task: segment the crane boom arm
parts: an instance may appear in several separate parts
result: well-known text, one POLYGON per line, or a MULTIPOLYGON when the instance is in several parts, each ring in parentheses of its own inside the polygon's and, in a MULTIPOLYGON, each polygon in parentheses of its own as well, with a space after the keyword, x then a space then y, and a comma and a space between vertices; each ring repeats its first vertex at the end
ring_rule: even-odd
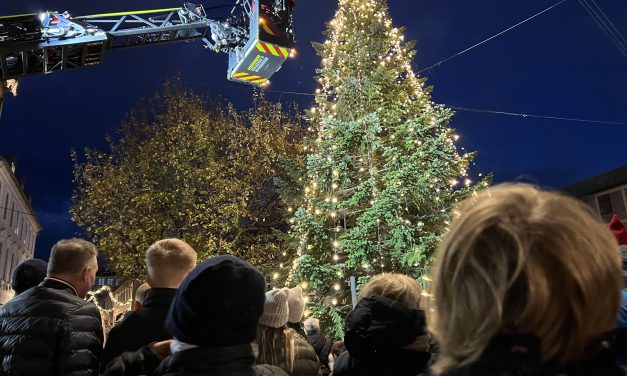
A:
POLYGON ((34 74, 47 73, 101 64, 105 50, 182 41, 202 40, 206 48, 229 54, 228 80, 254 85, 267 84, 269 77, 279 70, 286 59, 294 54, 294 39, 292 21, 293 0, 237 0, 229 18, 225 21, 208 18, 202 5, 184 3, 182 7, 128 12, 122 12, 76 17, 72 17, 67 13, 47 12, 37 15, 31 14, 0 17, 0 80, 14 79, 34 74))
POLYGON ((150 11, 123 12, 99 15, 77 17, 76 20, 83 20, 105 31, 109 37, 105 48, 110 49, 156 44, 179 41, 185 41, 198 40, 211 35, 211 25, 219 21, 212 20, 203 15, 192 18, 185 16, 186 12, 183 8, 170 8, 150 11))

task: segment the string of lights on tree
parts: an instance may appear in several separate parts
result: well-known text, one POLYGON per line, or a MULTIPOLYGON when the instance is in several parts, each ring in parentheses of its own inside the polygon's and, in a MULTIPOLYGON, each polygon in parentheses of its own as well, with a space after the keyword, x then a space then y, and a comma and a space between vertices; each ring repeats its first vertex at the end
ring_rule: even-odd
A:
POLYGON ((488 182, 484 178, 474 185, 467 172, 475 153, 459 152, 454 142, 460 138, 449 125, 452 111, 431 101, 430 88, 424 86, 424 79, 415 75, 410 64, 415 53, 413 43, 404 41, 403 30, 393 26, 385 0, 340 0, 338 10, 326 30, 327 40, 315 47, 322 59, 317 78, 320 87, 316 89, 315 104, 308 112, 309 134, 305 147, 306 171, 299 179, 303 187, 301 198, 287 208, 296 246, 292 252, 284 251, 281 269, 273 274, 274 283, 301 284, 310 298, 307 311, 326 322, 332 334, 340 338, 344 316, 350 308, 350 293, 347 282, 349 276, 356 276, 360 286, 373 275, 385 272, 397 272, 413 275, 426 283, 434 248, 447 227, 450 207, 488 182))

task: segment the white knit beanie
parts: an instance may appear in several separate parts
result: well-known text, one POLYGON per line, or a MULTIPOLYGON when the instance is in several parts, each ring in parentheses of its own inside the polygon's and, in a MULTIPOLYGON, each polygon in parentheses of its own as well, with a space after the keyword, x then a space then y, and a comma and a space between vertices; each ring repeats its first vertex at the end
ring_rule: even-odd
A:
POLYGON ((300 285, 299 285, 289 290, 288 302, 289 310, 289 314, 288 321, 291 323, 296 323, 300 322, 304 312, 304 298, 303 291, 300 285))
POLYGON ((283 327, 288 321, 288 297, 289 291, 286 287, 281 289, 273 290, 266 292, 264 310, 259 322, 264 325, 269 327, 278 328, 283 327))

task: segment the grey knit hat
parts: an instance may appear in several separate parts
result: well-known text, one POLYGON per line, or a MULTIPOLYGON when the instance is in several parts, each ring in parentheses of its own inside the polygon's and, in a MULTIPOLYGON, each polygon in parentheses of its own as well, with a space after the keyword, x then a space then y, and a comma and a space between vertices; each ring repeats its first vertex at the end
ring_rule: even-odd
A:
POLYGON ((288 301, 289 289, 283 288, 266 292, 264 310, 259 322, 264 325, 269 327, 278 328, 285 326, 288 321, 288 315, 289 311, 288 306, 288 301))

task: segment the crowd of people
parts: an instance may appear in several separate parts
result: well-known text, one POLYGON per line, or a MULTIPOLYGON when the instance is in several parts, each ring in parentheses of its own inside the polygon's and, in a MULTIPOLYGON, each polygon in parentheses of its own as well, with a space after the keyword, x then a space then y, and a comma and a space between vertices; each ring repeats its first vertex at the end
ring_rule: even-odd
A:
POLYGON ((29 260, 14 270, 13 283, 16 296, 0 308, 0 375, 15 376, 177 375, 286 376, 408 375, 476 376, 627 375, 627 295, 624 290, 627 278, 627 229, 616 216, 608 227, 583 204, 574 199, 521 183, 491 187, 470 197, 453 211, 451 224, 436 252, 429 291, 424 291, 414 277, 392 273, 377 275, 360 288, 357 304, 344 320, 344 338, 329 339, 315 316, 302 321, 306 297, 301 287, 266 290, 266 279, 256 267, 231 255, 220 255, 197 264, 197 251, 180 239, 157 240, 146 252, 146 283, 136 292, 136 307, 105 335, 99 309, 85 299, 98 271, 96 246, 82 239, 61 240, 53 246, 49 261, 29 260))

